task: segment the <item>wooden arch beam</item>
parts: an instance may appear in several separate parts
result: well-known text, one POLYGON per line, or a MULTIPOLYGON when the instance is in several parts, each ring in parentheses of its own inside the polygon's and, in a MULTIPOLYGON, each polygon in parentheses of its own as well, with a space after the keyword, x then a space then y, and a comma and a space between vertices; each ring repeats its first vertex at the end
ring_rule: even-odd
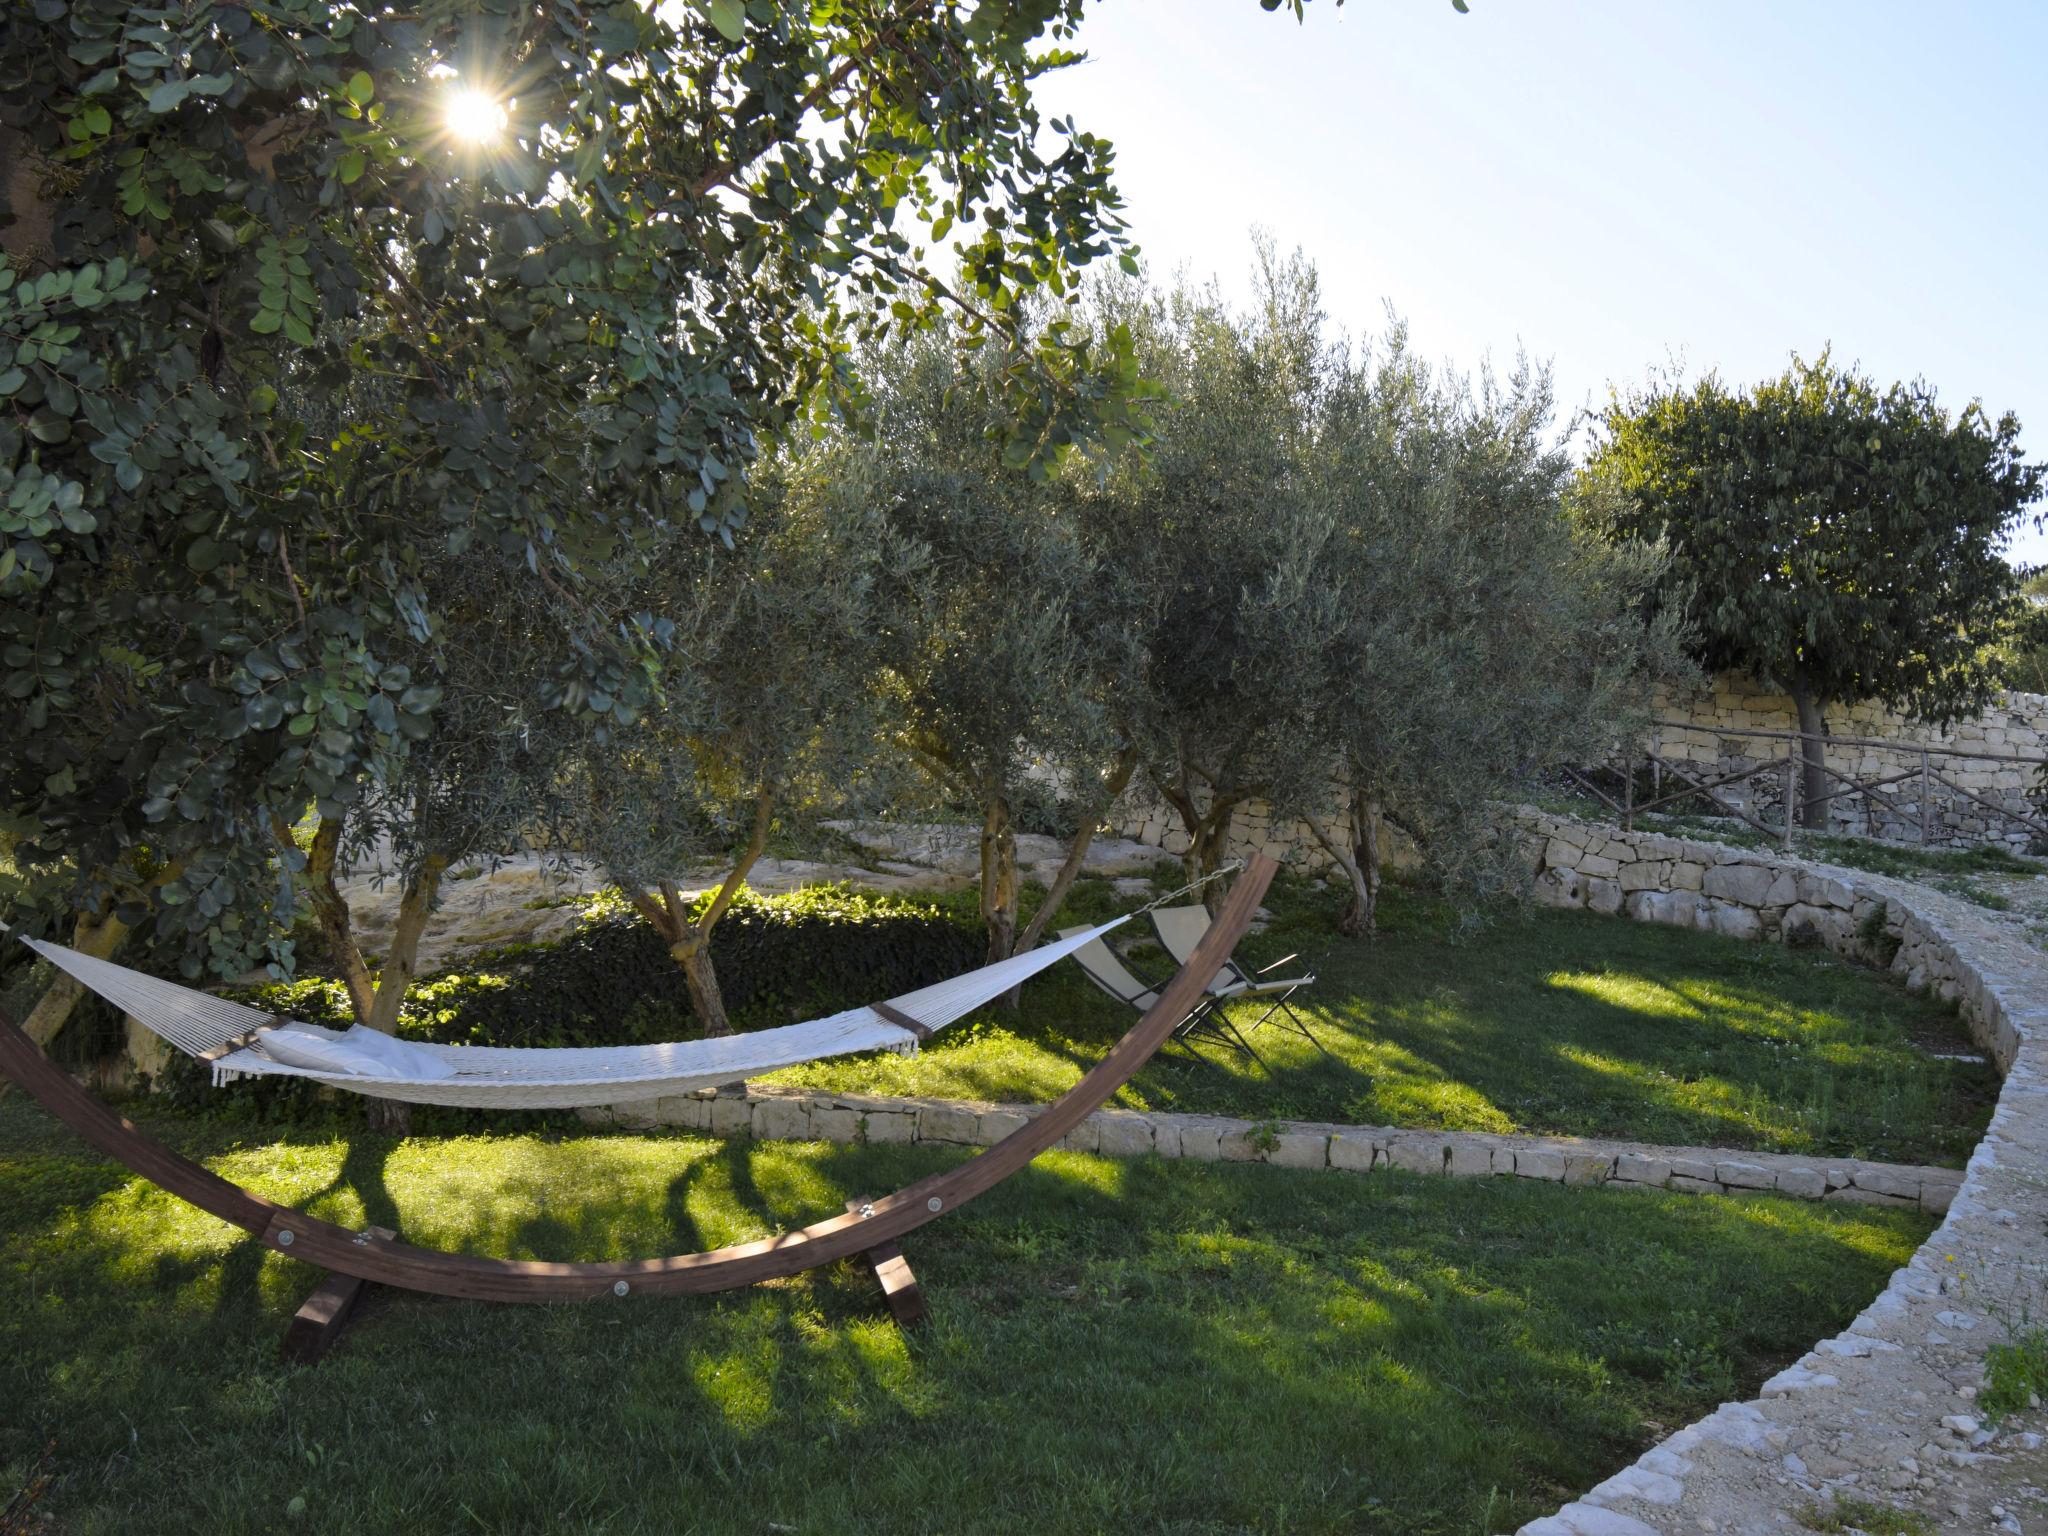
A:
POLYGON ((529 1303, 628 1296, 708 1293, 779 1278, 871 1250, 958 1208, 1026 1165, 1108 1100, 1162 1046, 1236 948, 1278 867, 1262 855, 1251 859, 1195 950, 1145 1015, 1078 1083, 1017 1131, 960 1166, 799 1231, 711 1251, 638 1261, 543 1263, 449 1254, 388 1239, 379 1232, 355 1232, 261 1198, 178 1155, 102 1105, 48 1058, 4 1014, 0 1014, 0 1068, 96 1148, 169 1192, 253 1234, 274 1251, 359 1279, 410 1290, 470 1299, 529 1303))

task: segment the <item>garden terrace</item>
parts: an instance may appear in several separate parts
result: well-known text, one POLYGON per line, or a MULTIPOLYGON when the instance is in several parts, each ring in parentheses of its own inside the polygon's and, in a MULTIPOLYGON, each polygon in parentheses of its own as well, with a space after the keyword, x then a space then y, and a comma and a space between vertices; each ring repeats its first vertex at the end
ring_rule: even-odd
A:
MULTIPOLYGON (((1794 950, 1572 912, 1540 911, 1468 929, 1430 901, 1396 889, 1385 899, 1380 935, 1364 943, 1334 933, 1335 896, 1298 881, 1269 899, 1275 920, 1242 948, 1255 967, 1297 951, 1319 980, 1294 998, 1333 1060, 1301 1039, 1265 1029, 1254 1038, 1264 1066, 1209 1048, 1200 1062, 1175 1049, 1156 1058, 1115 1101, 1124 1109, 1460 1131, 1615 1138, 1656 1144, 1865 1157, 1887 1162, 1958 1165, 1981 1133, 1997 1081, 1945 1003, 1905 992, 1867 967, 1818 949, 1794 950)), ((1130 1014, 1065 966, 1028 988, 1014 1017, 992 1012, 931 1042, 916 1056, 820 1062, 774 1076, 771 1083, 813 1090, 1029 1103, 1049 1100, 1070 1085, 1128 1026, 1130 1014)), ((1123 903, 1098 890, 1078 905, 1091 918, 1123 903)), ((1258 1011, 1243 1004, 1231 1016, 1248 1025, 1258 1011)))
MULTIPOLYGON (((1334 932, 1335 897, 1315 884, 1290 880, 1269 898, 1273 921, 1242 948, 1257 965, 1297 951, 1320 979, 1295 999, 1330 1054, 1270 1029, 1255 1036, 1263 1065, 1206 1047, 1199 1061, 1177 1048, 1155 1057, 1113 1103, 1124 1110, 1512 1135, 1597 1137, 1651 1144, 1957 1166, 1981 1132, 1997 1082, 1948 1004, 1907 993, 1867 966, 1817 948, 1791 949, 1545 909, 1470 928, 1414 892, 1390 891, 1376 939, 1349 940, 1334 932)), ((903 990, 973 963, 976 939, 966 898, 914 902, 829 889, 741 904, 713 941, 734 1015, 752 1027, 822 1013, 903 990)), ((417 983, 404 1020, 408 1031, 439 1040, 500 1045, 629 1043, 694 1033, 672 966, 651 932, 628 922, 598 921, 558 944, 505 951, 417 983)), ((765 1086, 817 1092, 1032 1104, 1056 1098, 1119 1038, 1135 1017, 1063 965, 1027 986, 1014 1015, 994 1008, 942 1033, 912 1058, 884 1054, 819 1062, 762 1079, 765 1086)), ((264 993, 265 1003, 296 1016, 344 1021, 338 985, 312 981, 264 993)), ((1137 899, 1091 880, 1071 898, 1071 921, 1107 917, 1137 899)), ((193 1071, 179 1100, 230 1109, 278 1098, 265 1086, 224 1107, 193 1071)), ((1165 956, 1140 944, 1135 961, 1164 975, 1165 956)))

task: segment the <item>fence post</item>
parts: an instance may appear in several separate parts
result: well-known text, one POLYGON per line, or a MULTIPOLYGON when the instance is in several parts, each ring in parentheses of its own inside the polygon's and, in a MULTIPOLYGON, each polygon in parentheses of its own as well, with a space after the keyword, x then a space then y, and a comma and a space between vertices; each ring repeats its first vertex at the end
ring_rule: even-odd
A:
MULTIPOLYGON (((1799 758, 1797 754, 1788 754, 1784 768, 1782 846, 1787 852, 1792 848, 1793 840, 1795 782, 1795 776, 1799 758)), ((1798 744, 1803 746, 1803 733, 1798 744)))
POLYGON ((1920 842, 1923 849, 1930 845, 1930 832, 1931 772, 1929 751, 1923 746, 1920 753, 1920 762, 1922 779, 1920 811, 1920 842))

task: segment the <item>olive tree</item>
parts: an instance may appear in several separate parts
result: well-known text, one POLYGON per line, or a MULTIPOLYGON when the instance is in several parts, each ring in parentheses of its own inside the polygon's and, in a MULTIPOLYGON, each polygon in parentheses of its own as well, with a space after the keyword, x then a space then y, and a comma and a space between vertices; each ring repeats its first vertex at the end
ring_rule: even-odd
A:
POLYGON ((358 1023, 392 1033, 416 971, 420 942, 449 868, 512 853, 547 836, 548 805, 572 747, 599 736, 575 715, 543 711, 535 698, 542 684, 576 663, 565 637, 574 623, 543 590, 539 601, 495 562, 470 556, 444 560, 436 570, 435 608, 448 622, 427 651, 440 681, 433 730, 379 779, 344 804, 313 807, 303 836, 280 816, 275 826, 282 851, 301 869, 300 883, 358 1023), (352 864, 368 858, 400 883, 400 898, 392 939, 381 958, 364 955, 340 881, 352 864))
POLYGON ((2041 494, 2043 466, 2024 461, 2014 415, 1991 419, 1976 401, 1951 414, 1925 383, 1878 385, 1825 354, 1743 392, 1711 376, 1690 388, 1662 384, 1612 402, 1586 473, 1621 492, 1600 497, 1587 522, 1606 538, 1663 540, 1672 551, 1660 598, 1684 614, 1701 664, 1712 670, 1738 669, 1783 688, 1792 698, 1804 740, 1802 815, 1808 825, 1822 825, 1828 791, 1822 744, 1827 704, 1875 699, 1933 722, 1947 722, 1981 707, 1997 684, 1996 645, 2025 612, 2020 573, 2002 557, 2006 543, 2041 494))
POLYGON ((1311 771, 1309 707, 1324 674, 1324 641, 1337 622, 1338 594, 1319 572, 1319 556, 1335 526, 1317 495, 1309 459, 1329 379, 1328 350, 1314 269, 1264 251, 1258 300, 1248 314, 1233 313, 1213 291, 1176 290, 1165 295, 1111 294, 1104 301, 1127 316, 1145 373, 1164 393, 1145 454, 1121 460, 1081 502, 1088 546, 1107 574, 1115 627, 1128 636, 1132 655, 1111 698, 1116 720, 1137 751, 1146 782, 1177 814, 1190 841, 1184 857, 1191 879, 1212 876, 1220 866, 1233 813, 1252 799, 1299 801, 1298 780, 1311 771))
POLYGON ((1475 900, 1508 893, 1527 871, 1513 827, 1514 795, 1535 776, 1600 754, 1641 727, 1654 681, 1680 668, 1674 615, 1646 618, 1643 599, 1661 569, 1661 553, 1640 543, 1604 544, 1575 529, 1564 507, 1572 466, 1549 431, 1553 396, 1546 371, 1522 365, 1503 386, 1435 374, 1415 359, 1398 324, 1376 350, 1342 368, 1328 394, 1313 457, 1320 496, 1333 511, 1333 532, 1318 561, 1321 575, 1339 594, 1311 711, 1319 774, 1294 780, 1294 811, 1347 880, 1350 896, 1339 926, 1354 934, 1372 930, 1380 884, 1382 842, 1390 825, 1406 837, 1438 884, 1475 900))
POLYGON ((879 686, 890 735, 945 800, 978 808, 981 823, 979 900, 991 964, 1036 944, 1076 878, 1102 814, 1130 780, 1135 759, 1106 707, 1106 693, 1120 674, 1124 645, 1103 591, 1105 574, 1082 546, 1069 474, 1033 477, 1006 464, 1001 448, 1004 407, 985 366, 960 362, 940 338, 922 339, 863 358, 875 402, 876 436, 838 446, 859 470, 836 478, 872 500, 891 537, 915 554, 893 573, 879 686), (1035 779, 1066 787, 1077 810, 1077 830, 1047 897, 1021 932, 1016 812, 1035 779))
POLYGON ((877 756, 874 680, 886 611, 878 598, 884 576, 912 557, 895 547, 866 501, 824 478, 824 459, 780 466, 731 550, 685 549, 654 572, 650 584, 683 618, 677 648, 691 663, 632 724, 593 742, 558 788, 558 843, 594 861, 661 938, 681 970, 694 1013, 709 1036, 731 1032, 710 950, 710 939, 777 831, 860 805, 877 756), (693 902, 684 892, 686 874, 708 866, 714 871, 710 896, 693 902))

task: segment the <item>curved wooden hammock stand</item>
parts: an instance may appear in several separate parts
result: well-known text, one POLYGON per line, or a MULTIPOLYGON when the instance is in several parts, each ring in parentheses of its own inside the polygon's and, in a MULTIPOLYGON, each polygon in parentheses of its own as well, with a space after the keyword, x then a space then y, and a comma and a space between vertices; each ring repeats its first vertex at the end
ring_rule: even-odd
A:
POLYGON ((868 1255, 900 1321, 912 1321, 923 1309, 894 1241, 990 1189, 1060 1140, 1129 1080, 1195 1006, 1244 933, 1278 866, 1268 858, 1252 857, 1197 947, 1145 1015, 1078 1083, 1018 1130, 967 1162, 795 1232, 715 1250, 639 1261, 548 1263, 458 1255, 406 1244, 382 1229, 350 1230, 266 1200, 178 1155, 101 1105, 0 1013, 0 1068, 91 1144, 174 1195, 256 1236, 266 1247, 334 1272, 301 1311, 287 1340, 287 1354, 316 1359, 344 1321, 363 1282, 467 1299, 528 1303, 649 1295, 710 1293, 785 1277, 855 1255, 868 1255))

